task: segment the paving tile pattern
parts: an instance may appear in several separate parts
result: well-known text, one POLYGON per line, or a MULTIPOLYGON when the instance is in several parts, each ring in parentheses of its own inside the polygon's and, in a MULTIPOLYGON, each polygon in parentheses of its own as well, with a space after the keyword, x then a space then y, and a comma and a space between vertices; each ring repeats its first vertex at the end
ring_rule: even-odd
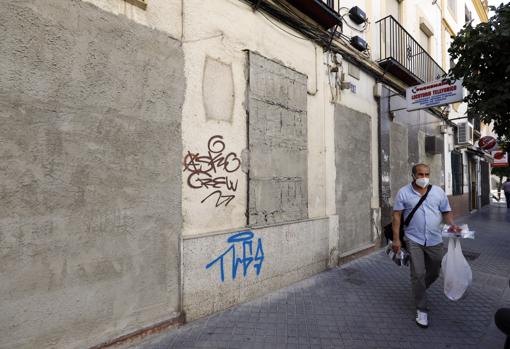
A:
POLYGON ((476 231, 476 240, 463 240, 462 244, 473 270, 473 284, 464 298, 456 302, 449 301, 443 294, 442 277, 429 289, 430 325, 427 330, 416 327, 410 289, 409 269, 396 267, 382 250, 339 267, 325 272, 263 297, 183 326, 176 330, 149 338, 129 348, 156 349, 175 349, 221 348, 225 349, 250 348, 334 349, 343 348, 443 348, 454 349, 503 348, 504 336, 494 327, 493 314, 501 306, 510 307, 510 209, 490 206, 461 220, 476 231))

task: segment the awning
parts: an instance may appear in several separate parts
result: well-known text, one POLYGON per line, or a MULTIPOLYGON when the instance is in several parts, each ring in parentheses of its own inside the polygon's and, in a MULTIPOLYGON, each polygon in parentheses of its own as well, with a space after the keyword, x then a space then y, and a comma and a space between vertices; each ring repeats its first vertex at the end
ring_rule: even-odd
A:
POLYGON ((466 146, 466 151, 468 152, 484 158, 488 155, 490 159, 491 158, 493 158, 488 154, 482 150, 476 147, 472 146, 468 146, 467 148, 466 146))

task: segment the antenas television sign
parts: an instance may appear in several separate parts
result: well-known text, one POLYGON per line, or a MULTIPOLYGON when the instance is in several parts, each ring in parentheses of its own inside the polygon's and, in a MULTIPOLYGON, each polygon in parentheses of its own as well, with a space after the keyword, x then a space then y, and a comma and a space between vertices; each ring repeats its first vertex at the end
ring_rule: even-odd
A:
POLYGON ((407 110, 410 111, 429 108, 432 107, 439 106, 462 101, 463 97, 463 88, 461 80, 455 80, 451 82, 447 79, 443 80, 438 80, 414 86, 406 89, 406 98, 407 110))

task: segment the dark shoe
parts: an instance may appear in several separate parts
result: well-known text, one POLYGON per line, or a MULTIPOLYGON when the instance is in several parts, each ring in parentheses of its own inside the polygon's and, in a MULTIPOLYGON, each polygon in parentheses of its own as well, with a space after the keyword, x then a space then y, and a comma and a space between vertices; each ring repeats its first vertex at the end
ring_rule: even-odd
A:
POLYGON ((508 336, 510 336, 510 308, 500 308, 495 314, 494 318, 496 326, 504 333, 508 336))

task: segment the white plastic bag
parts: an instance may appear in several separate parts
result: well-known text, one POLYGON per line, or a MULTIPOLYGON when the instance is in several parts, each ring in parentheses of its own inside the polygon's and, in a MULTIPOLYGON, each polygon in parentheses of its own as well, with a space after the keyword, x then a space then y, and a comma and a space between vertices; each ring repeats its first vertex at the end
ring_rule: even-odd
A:
POLYGON ((449 241, 447 254, 443 257, 442 264, 444 279, 444 292, 447 298, 453 301, 459 300, 463 295, 472 282, 472 271, 462 252, 461 246, 459 238, 450 238, 449 241))

